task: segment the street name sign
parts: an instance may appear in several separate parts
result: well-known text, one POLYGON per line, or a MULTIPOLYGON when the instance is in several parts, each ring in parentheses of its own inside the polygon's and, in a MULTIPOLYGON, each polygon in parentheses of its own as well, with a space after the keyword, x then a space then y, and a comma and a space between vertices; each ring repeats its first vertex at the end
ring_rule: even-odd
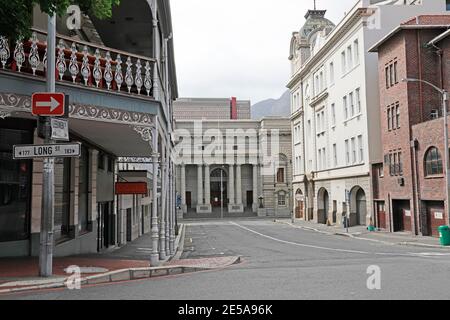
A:
POLYGON ((47 158, 53 158, 76 157, 81 157, 81 143, 74 143, 72 144, 57 144, 35 145, 14 145, 13 159, 24 159, 47 158))
POLYGON ((61 93, 34 93, 32 96, 32 114, 36 116, 64 116, 65 112, 65 94, 61 93))

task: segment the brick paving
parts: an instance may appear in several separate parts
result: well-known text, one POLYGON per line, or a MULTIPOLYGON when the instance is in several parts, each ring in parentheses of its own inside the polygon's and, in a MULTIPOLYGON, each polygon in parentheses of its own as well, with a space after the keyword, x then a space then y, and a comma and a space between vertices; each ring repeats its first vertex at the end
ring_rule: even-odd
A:
MULTIPOLYGON (((64 270, 68 267, 74 265, 81 267, 88 267, 103 268, 112 271, 129 268, 135 268, 150 267, 150 262, 148 261, 110 259, 100 258, 95 256, 91 257, 84 256, 80 257, 74 256, 73 257, 55 258, 53 262, 53 272, 55 276, 63 276, 67 275, 64 270)), ((0 261, 0 284, 3 283, 18 279, 34 278, 39 277, 39 271, 38 258, 2 258, 0 261)))
POLYGON ((240 258, 236 256, 231 256, 229 257, 213 257, 209 258, 191 259, 186 259, 171 261, 166 263, 165 266, 183 266, 203 268, 210 269, 214 269, 226 267, 234 264, 238 262, 240 258))

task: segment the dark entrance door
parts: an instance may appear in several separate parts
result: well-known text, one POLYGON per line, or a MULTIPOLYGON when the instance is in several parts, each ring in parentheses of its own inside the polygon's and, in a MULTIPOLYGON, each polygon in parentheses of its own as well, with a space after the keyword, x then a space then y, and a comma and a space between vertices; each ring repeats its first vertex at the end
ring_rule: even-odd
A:
POLYGON ((224 208, 227 202, 227 191, 226 186, 227 188, 227 184, 224 180, 222 187, 223 193, 221 198, 221 193, 220 182, 211 182, 211 204, 213 208, 220 208, 222 205, 222 201, 223 203, 224 208))
POLYGON ((438 237, 440 236, 438 229, 441 226, 446 225, 446 216, 443 202, 427 202, 427 218, 428 234, 429 236, 438 237))
POLYGON ((128 209, 127 210, 127 217, 126 234, 127 242, 131 242, 132 240, 132 209, 130 208, 128 209))
POLYGON ((113 219, 112 210, 113 206, 111 202, 98 203, 98 232, 97 230, 98 236, 98 251, 100 251, 107 248, 114 243, 114 223, 113 219))
POLYGON ((393 218, 394 232, 400 232, 405 231, 410 232, 412 231, 411 222, 411 218, 412 216, 410 208, 410 200, 393 200, 393 218))
POLYGON ((254 199, 253 201, 253 191, 247 191, 247 208, 252 209, 253 203, 254 199))
POLYGON ((188 209, 190 209, 192 206, 192 193, 190 192, 186 192, 186 204, 188 209))
POLYGON ((386 220, 385 203, 383 202, 377 202, 376 207, 377 205, 377 216, 378 228, 382 229, 386 229, 386 220))

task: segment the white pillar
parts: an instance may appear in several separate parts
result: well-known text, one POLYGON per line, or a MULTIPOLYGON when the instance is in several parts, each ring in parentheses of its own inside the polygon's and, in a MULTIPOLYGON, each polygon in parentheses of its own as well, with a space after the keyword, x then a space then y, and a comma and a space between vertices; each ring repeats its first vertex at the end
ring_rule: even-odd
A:
POLYGON ((254 212, 257 212, 258 206, 258 167, 257 165, 253 165, 253 205, 252 207, 254 212))
POLYGON ((235 198, 234 179, 234 165, 230 165, 229 168, 229 203, 230 205, 234 205, 235 203, 235 198))
POLYGON ((198 179, 197 177, 198 182, 197 199, 197 205, 199 206, 203 204, 203 180, 202 173, 203 167, 202 165, 198 165, 198 179))
POLYGON ((186 167, 183 163, 183 165, 181 165, 181 193, 182 205, 183 211, 186 206, 186 167))
POLYGON ((241 165, 237 165, 236 168, 236 204, 238 205, 242 205, 242 182, 241 169, 241 165))
POLYGON ((206 205, 210 205, 211 203, 210 198, 210 169, 209 165, 206 165, 205 168, 205 199, 204 204, 206 205))

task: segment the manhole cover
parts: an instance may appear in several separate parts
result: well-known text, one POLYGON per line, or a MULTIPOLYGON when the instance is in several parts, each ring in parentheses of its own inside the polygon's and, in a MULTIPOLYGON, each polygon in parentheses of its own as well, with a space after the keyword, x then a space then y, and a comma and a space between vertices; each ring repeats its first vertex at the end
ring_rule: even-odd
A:
MULTIPOLYGON (((80 273, 85 274, 103 273, 108 272, 109 270, 105 268, 95 267, 80 267, 80 273)), ((73 271, 75 270, 71 269, 69 273, 73 273, 73 271)), ((64 271, 67 273, 68 269, 66 268, 64 271)))

